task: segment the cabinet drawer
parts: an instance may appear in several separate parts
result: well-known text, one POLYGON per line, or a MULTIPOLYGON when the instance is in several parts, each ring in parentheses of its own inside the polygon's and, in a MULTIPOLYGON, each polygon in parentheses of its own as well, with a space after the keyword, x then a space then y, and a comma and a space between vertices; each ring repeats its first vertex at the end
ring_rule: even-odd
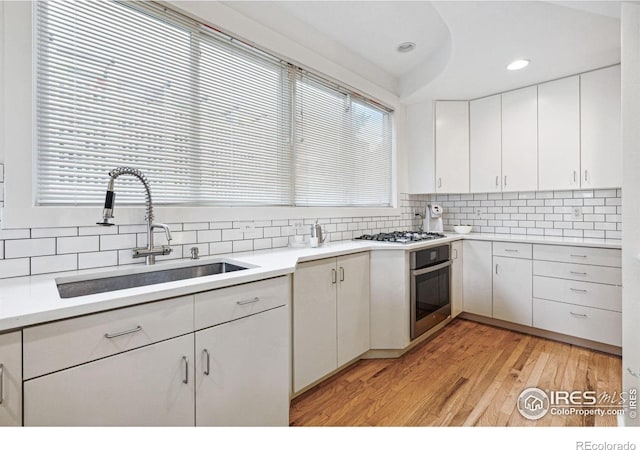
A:
POLYGON ((99 313, 23 329, 24 378, 28 379, 59 370, 188 333, 193 331, 193 296, 182 297, 99 313))
POLYGON ((537 298, 551 300, 568 303, 620 312, 622 307, 621 288, 622 287, 602 284, 545 277, 534 276, 533 285, 533 296, 537 298))
POLYGON ((202 293, 196 294, 195 299, 195 329, 201 329, 244 317, 290 303, 289 301, 291 293, 289 277, 285 276, 202 293))
POLYGON ((583 281, 616 285, 621 285, 621 269, 619 268, 563 263, 544 261, 534 261, 534 275, 565 279, 579 281, 583 281))
POLYGON ((607 249, 583 247, 573 247, 549 245, 533 245, 533 255, 534 259, 539 260, 562 262, 566 262, 578 264, 585 264, 614 267, 621 267, 621 251, 616 249, 607 249))
POLYGON ((517 243, 499 242, 493 242, 493 256, 501 256, 518 258, 531 259, 532 257, 532 245, 530 244, 517 243))
POLYGON ((621 347, 622 334, 621 329, 621 313, 562 303, 534 298, 533 305, 533 326, 542 329, 621 347))

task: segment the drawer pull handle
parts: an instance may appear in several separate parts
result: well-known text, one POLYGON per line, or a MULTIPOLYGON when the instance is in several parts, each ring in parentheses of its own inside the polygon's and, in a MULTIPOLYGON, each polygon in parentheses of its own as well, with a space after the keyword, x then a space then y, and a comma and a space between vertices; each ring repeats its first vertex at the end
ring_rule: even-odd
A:
POLYGON ((237 304, 241 306, 244 305, 246 305, 258 302, 260 299, 259 297, 255 297, 255 298, 248 300, 241 301, 237 301, 237 304))
POLYGON ((572 254, 569 256, 573 257, 580 258, 587 258, 587 255, 583 255, 572 254))
POLYGON ((203 349, 203 354, 206 358, 206 361, 204 371, 203 370, 204 375, 208 376, 210 373, 210 355, 207 349, 203 349))
POLYGON ((571 291, 583 293, 587 293, 588 291, 584 289, 570 288, 571 291))
POLYGON ((582 318, 586 318, 589 317, 585 314, 582 314, 571 312, 570 311, 570 315, 572 315, 574 317, 582 318))
POLYGON ((571 274, 576 275, 578 275, 585 276, 589 274, 585 272, 570 271, 571 274))
POLYGON ((0 405, 3 403, 4 399, 4 366, 1 362, 0 365, 0 405))
POLYGON ((337 282, 337 273, 336 269, 331 269, 332 271, 332 284, 336 284, 337 282))
POLYGON ((519 251, 516 249, 505 249, 505 252, 509 252, 516 253, 519 251))
POLYGON ((341 267, 339 268, 340 272, 340 280, 342 283, 345 279, 345 272, 343 267, 341 267))
POLYGON ((112 333, 106 333, 104 336, 105 338, 110 339, 121 336, 136 333, 142 331, 142 327, 138 324, 135 328, 128 330, 120 332, 112 333))
POLYGON ((189 372, 189 364, 188 359, 185 355, 184 357, 183 355, 182 360, 184 363, 185 372, 184 370, 184 376, 183 381, 182 379, 183 384, 188 384, 189 372))

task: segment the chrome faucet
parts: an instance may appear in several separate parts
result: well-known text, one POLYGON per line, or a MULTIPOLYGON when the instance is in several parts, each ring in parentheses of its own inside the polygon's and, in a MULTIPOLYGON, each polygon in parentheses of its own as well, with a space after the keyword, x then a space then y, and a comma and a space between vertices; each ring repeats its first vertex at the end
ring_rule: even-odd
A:
POLYGON ((170 244, 172 237, 170 229, 168 225, 159 223, 153 224, 153 207, 150 187, 147 179, 145 175, 137 169, 128 167, 120 167, 109 172, 110 179, 106 195, 102 220, 96 224, 103 226, 114 226, 112 220, 114 217, 113 212, 115 201, 114 183, 116 178, 122 175, 130 175, 136 177, 143 185, 146 191, 146 214, 145 219, 147 226, 147 247, 137 247, 132 250, 134 258, 145 257, 147 266, 155 264, 155 255, 166 255, 170 254, 172 250, 169 245, 163 245, 159 247, 154 247, 154 235, 153 230, 156 228, 162 228, 165 232, 168 244, 170 244))

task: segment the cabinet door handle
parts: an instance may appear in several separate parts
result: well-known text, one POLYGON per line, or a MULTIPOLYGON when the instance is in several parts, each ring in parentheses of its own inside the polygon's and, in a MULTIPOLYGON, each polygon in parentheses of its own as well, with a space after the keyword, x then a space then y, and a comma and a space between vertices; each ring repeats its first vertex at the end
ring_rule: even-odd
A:
POLYGON ((572 257, 581 258, 587 258, 587 255, 582 255, 574 254, 569 255, 572 257))
POLYGON ((3 403, 4 399, 4 366, 1 362, 0 365, 0 405, 3 403))
POLYGON ((442 179, 440 176, 438 179, 438 188, 441 188, 442 186, 442 179))
POLYGON ((189 364, 187 356, 183 356, 182 359, 182 360, 184 364, 184 377, 182 381, 184 384, 188 384, 189 372, 189 364))
POLYGON ((570 288, 571 291, 576 292, 583 293, 587 293, 588 291, 584 289, 570 288))
POLYGON ((576 313, 570 311, 570 315, 574 317, 582 318, 586 318, 589 317, 585 314, 582 314, 576 313))
POLYGON ((499 264, 496 264, 495 267, 495 272, 496 276, 498 274, 499 264))
POLYGON ((496 176, 495 183, 497 188, 498 185, 499 187, 499 176, 496 176))
POLYGON ((587 182, 588 182, 588 170, 585 170, 584 173, 584 181, 587 182))
POLYGON ((203 355, 206 357, 205 362, 204 370, 203 371, 204 375, 208 376, 210 373, 210 355, 207 349, 203 349, 203 355))
POLYGON ((458 259, 458 254, 457 249, 453 249, 453 259, 456 260, 458 259))
POLYGON ((141 331, 142 327, 138 324, 135 328, 128 330, 120 332, 112 333, 106 333, 104 336, 105 338, 110 339, 121 336, 136 333, 141 331))
POLYGON ((588 273, 584 272, 570 271, 570 274, 584 276, 588 275, 588 273))
POLYGON ((336 269, 331 269, 332 271, 332 284, 336 284, 337 282, 337 274, 336 269))
POLYGON ((504 179, 504 186, 507 186, 507 177, 505 174, 504 179))
POLYGON ((573 183, 575 184, 577 181, 577 171, 574 170, 573 173, 573 183))
POLYGON ((340 272, 340 280, 342 283, 345 279, 345 272, 343 267, 341 267, 339 268, 340 272))
POLYGON ((260 299, 259 297, 255 297, 252 299, 240 301, 235 302, 240 306, 245 305, 255 303, 261 300, 260 299))

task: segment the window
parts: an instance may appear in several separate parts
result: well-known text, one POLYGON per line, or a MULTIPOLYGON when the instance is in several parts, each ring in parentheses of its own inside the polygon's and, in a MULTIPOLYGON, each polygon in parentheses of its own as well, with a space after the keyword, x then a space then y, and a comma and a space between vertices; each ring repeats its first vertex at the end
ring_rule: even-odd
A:
MULTIPOLYGON (((109 170, 119 166, 135 166, 144 172, 151 181, 155 203, 169 205, 230 205, 391 206, 391 112, 278 59, 243 44, 194 21, 151 3, 93 2, 64 2, 36 2, 37 62, 36 102, 37 108, 37 205, 99 205, 102 201, 109 170)), ((118 181, 118 201, 135 204, 145 201, 137 182, 123 178, 118 181)))

